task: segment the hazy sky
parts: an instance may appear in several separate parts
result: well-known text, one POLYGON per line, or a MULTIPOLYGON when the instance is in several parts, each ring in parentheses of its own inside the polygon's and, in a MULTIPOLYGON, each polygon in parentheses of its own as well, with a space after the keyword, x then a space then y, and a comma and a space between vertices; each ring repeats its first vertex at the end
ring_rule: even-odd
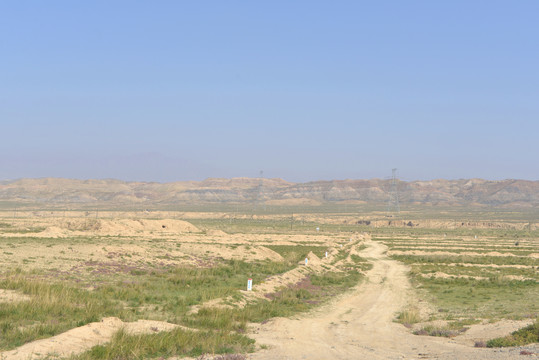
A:
POLYGON ((131 1, 11 1, 0 1, 0 179, 31 177, 110 178, 157 181, 200 180, 209 177, 257 176, 262 169, 266 177, 280 177, 290 181, 387 177, 395 166, 404 180, 442 178, 539 179, 539 1, 430 1, 131 1))

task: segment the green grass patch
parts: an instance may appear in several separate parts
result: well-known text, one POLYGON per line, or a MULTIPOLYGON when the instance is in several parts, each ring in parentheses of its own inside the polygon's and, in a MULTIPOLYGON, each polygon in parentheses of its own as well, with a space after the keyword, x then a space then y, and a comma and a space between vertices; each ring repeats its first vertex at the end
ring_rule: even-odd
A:
POLYGON ((34 233, 38 233, 43 231, 47 228, 44 227, 40 227, 22 228, 15 228, 8 224, 7 225, 9 226, 5 227, 0 227, 2 232, 5 233, 29 234, 34 233))
POLYGON ((139 335, 131 335, 122 330, 116 333, 111 342, 104 345, 95 346, 90 350, 80 355, 71 357, 70 360, 91 360, 107 359, 123 360, 157 358, 168 358, 174 356, 185 356, 196 357, 206 353, 213 354, 245 353, 254 351, 254 341, 243 335, 222 331, 187 331, 180 329, 176 329, 169 332, 162 332, 157 334, 139 335))
POLYGON ((416 275, 412 280, 416 285, 429 294, 430 300, 439 310, 440 315, 456 318, 472 318, 477 317, 491 319, 501 319, 506 318, 519 319, 539 312, 539 304, 537 300, 539 296, 539 285, 534 281, 496 280, 483 280, 461 279, 424 278, 416 275))
POLYGON ((296 264, 300 261, 304 260, 308 253, 312 251, 316 255, 320 258, 325 257, 325 251, 327 251, 327 247, 323 246, 294 245, 266 245, 264 246, 280 254, 284 258, 286 262, 296 264))
POLYGON ((360 270, 365 271, 370 270, 373 266, 371 262, 364 258, 354 254, 353 253, 350 257, 351 259, 354 263, 356 268, 360 270))
POLYGON ((179 267, 162 271, 154 271, 146 273, 138 273, 121 282, 99 286, 96 291, 106 297, 125 301, 130 307, 135 308, 147 305, 161 305, 162 312, 161 316, 167 319, 179 317, 188 311, 190 306, 205 302, 217 298, 224 298, 235 294, 245 288, 247 279, 252 278, 254 284, 261 283, 269 276, 282 273, 290 269, 290 265, 280 262, 263 261, 252 263, 236 260, 224 261, 216 267, 208 268, 179 267))
POLYGON ((310 278, 313 285, 317 286, 326 287, 330 286, 334 288, 337 292, 341 292, 351 287, 355 286, 362 277, 362 275, 356 271, 350 271, 346 273, 329 272, 319 275, 312 275, 310 278))

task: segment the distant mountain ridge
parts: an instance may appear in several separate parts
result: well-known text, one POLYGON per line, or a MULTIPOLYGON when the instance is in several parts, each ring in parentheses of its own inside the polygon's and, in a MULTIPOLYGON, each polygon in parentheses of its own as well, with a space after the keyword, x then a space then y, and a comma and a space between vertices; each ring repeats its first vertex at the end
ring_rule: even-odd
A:
MULTIPOLYGON (((257 201, 263 201, 269 204, 309 204, 358 202, 379 203, 388 201, 391 180, 378 179, 315 181, 303 183, 294 183, 279 179, 239 178, 224 179, 220 178, 211 178, 201 181, 186 181, 165 183, 145 182, 129 182, 111 179, 101 180, 81 180, 58 178, 41 178, 39 179, 23 179, 0 182, 0 201, 43 203, 104 204, 118 204, 139 203, 156 204, 234 203, 245 203, 257 201)), ((445 180, 440 179, 429 181, 398 181, 399 201, 404 204, 461 205, 478 205, 526 207, 535 207, 539 205, 539 181, 517 180, 505 180, 495 181, 478 179, 445 180)))

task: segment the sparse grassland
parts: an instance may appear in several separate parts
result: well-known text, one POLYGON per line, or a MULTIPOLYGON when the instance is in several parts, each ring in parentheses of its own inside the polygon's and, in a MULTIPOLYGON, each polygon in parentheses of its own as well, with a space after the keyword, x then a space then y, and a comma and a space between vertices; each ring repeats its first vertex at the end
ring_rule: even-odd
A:
MULTIPOLYGON (((304 224, 304 229, 310 228, 306 236, 299 228, 290 235, 280 221, 270 226, 265 222, 250 220, 235 223, 236 234, 222 234, 203 231, 177 234, 167 233, 167 226, 159 230, 122 233, 115 235, 99 233, 112 222, 102 223, 95 219, 72 219, 53 222, 62 229, 46 227, 47 219, 40 218, 33 224, 27 219, 12 224, 1 223, 0 249, 3 253, 0 264, 0 289, 14 291, 30 299, 22 301, 0 302, 0 351, 9 350, 38 339, 44 339, 107 317, 116 317, 127 323, 142 319, 157 320, 184 326, 173 331, 151 334, 131 334, 121 330, 110 342, 73 357, 77 359, 133 359, 176 356, 198 356, 205 353, 218 354, 245 353, 255 350, 254 342, 245 335, 249 323, 263 321, 273 317, 288 316, 311 309, 356 285, 363 275, 358 271, 369 267, 368 261, 355 255, 341 268, 334 268, 330 261, 296 280, 286 283, 261 299, 243 299, 247 278, 252 278, 254 288, 268 279, 287 272, 299 266, 310 252, 323 259, 324 253, 350 237, 337 232, 317 233, 312 223, 304 224), (223 306, 204 306, 194 313, 193 308, 218 299, 226 299, 223 306)), ((221 229, 211 221, 195 222, 210 230, 221 229)))
MULTIPOLYGON (((435 310, 429 314, 428 318, 418 319, 417 313, 411 310, 405 311, 399 316, 398 321, 408 324, 427 322, 422 328, 415 330, 416 335, 455 336, 466 327, 459 329, 463 322, 496 321, 507 319, 518 319, 535 318, 539 313, 539 260, 539 238, 535 232, 523 231, 490 230, 472 233, 460 230, 434 231, 430 234, 412 231, 393 232, 390 237, 381 233, 377 239, 387 245, 392 258, 409 265, 411 279, 419 294, 433 305, 435 310), (446 325, 439 327, 431 325, 440 320, 445 321, 446 325)), ((489 346, 497 346, 509 340, 498 340, 489 342, 489 346)), ((520 340, 512 343, 525 343, 520 340)))
POLYGON ((18 271, 14 273, 5 273, 3 278, 0 282, 0 288, 14 290, 29 296, 30 300, 0 303, 0 348, 4 350, 13 348, 34 340, 49 337, 65 331, 74 327, 81 326, 89 322, 100 321, 102 317, 114 315, 124 317, 125 311, 119 302, 104 297, 100 294, 57 282, 52 284, 32 279, 32 275, 18 271))
MULTIPOLYGON (((164 321, 183 326, 171 331, 136 335, 121 330, 109 342, 78 355, 72 359, 131 359, 247 353, 258 347, 247 335, 249 324, 280 316, 287 317, 313 308, 358 284, 373 264, 359 252, 366 248, 354 236, 363 231, 373 232, 374 240, 387 244, 390 257, 410 266, 410 276, 417 294, 435 310, 426 316, 419 308, 411 307, 402 311, 396 320, 410 327, 424 323, 415 333, 436 336, 456 336, 473 323, 506 319, 535 318, 539 312, 539 234, 536 230, 492 229, 431 229, 412 227, 371 227, 343 209, 333 213, 327 207, 308 214, 297 214, 298 209, 268 212, 266 217, 232 213, 215 216, 190 214, 189 222, 199 229, 187 232, 170 232, 167 226, 143 230, 103 232, 115 222, 112 214, 105 224, 91 215, 58 219, 44 211, 43 216, 4 218, 0 223, 0 288, 26 295, 30 300, 0 302, 0 351, 8 350, 38 339, 48 338, 64 331, 112 316, 128 322, 144 319, 164 321), (300 278, 294 278, 256 299, 245 295, 246 280, 251 277, 254 287, 297 268, 305 269, 300 278), (317 270, 310 270, 301 263, 311 251, 320 260, 317 270), (438 320, 446 322, 440 326, 433 323, 438 320), (324 260, 326 250, 331 254, 324 260), (219 299, 218 306, 210 305, 219 299)), ((497 340, 487 346, 529 341, 536 326, 508 340, 497 340)), ((411 219, 421 219, 420 213, 409 213, 411 219)), ((488 218, 489 213, 473 214, 478 218, 488 218)), ((145 219, 162 220, 152 213, 145 219)), ((516 222, 520 219, 513 214, 510 220, 516 222)))

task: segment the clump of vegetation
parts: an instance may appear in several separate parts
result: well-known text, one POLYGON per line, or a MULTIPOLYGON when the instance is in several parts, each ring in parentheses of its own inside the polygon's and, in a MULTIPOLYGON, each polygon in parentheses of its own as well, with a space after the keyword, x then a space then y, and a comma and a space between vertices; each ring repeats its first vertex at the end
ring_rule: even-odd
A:
POLYGON ((421 321, 421 317, 418 309, 416 308, 410 308, 406 310, 405 310, 398 315, 397 318, 397 322, 398 322, 409 328, 414 324, 419 322, 421 321))
POLYGON ((486 344, 487 347, 506 347, 521 346, 533 343, 539 342, 539 319, 535 323, 514 332, 510 335, 503 337, 493 339, 489 340, 486 344))
POLYGON ((413 334, 418 335, 423 335, 439 337, 453 337, 467 330, 467 328, 453 329, 451 327, 447 326, 440 327, 431 325, 427 325, 420 329, 413 332, 413 334))

